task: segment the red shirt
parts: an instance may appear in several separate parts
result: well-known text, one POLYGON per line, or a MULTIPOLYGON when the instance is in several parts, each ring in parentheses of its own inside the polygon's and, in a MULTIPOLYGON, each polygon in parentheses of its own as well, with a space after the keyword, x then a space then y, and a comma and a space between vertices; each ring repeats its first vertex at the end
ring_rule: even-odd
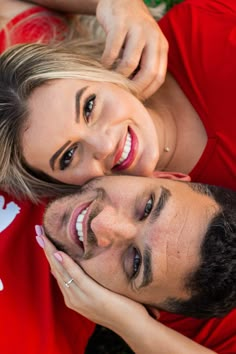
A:
MULTIPOLYGON (((186 0, 185 2, 175 6, 168 13, 159 23, 169 42, 169 57, 168 68, 197 112, 205 127, 208 138, 207 145, 198 163, 190 174, 193 181, 219 185, 236 189, 236 0, 186 0)), ((222 319, 200 320, 162 312, 161 322, 183 334, 193 339, 197 342, 221 354, 231 354, 236 353, 236 309, 222 319)))
MULTIPOLYGON (((0 191, 0 318, 0 353, 5 354, 78 354, 84 353, 87 342, 95 327, 93 323, 65 306, 63 298, 55 280, 51 274, 45 256, 36 243, 34 225, 42 223, 43 206, 36 206, 28 202, 19 202, 0 191)), ((6 32, 10 37, 11 44, 41 40, 46 42, 51 39, 62 40, 67 30, 66 21, 58 15, 38 7, 26 11, 13 19, 0 34, 0 50, 5 49, 6 39, 6 32)))
POLYGON ((60 40, 64 39, 68 30, 68 24, 65 17, 63 17, 56 13, 41 7, 33 7, 20 14, 13 18, 0 32, 0 52, 2 52, 7 46, 21 43, 34 42, 40 41, 41 42, 48 42, 53 39, 54 40, 60 40))
POLYGON ((187 0, 176 6, 160 21, 160 25, 169 42, 169 48, 168 69, 172 74, 195 109, 203 123, 208 137, 207 145, 199 161, 190 174, 193 181, 219 185, 236 190, 236 125, 235 121, 236 113, 235 95, 236 91, 236 0, 187 0))
MULTIPOLYGON (((93 324, 65 307, 61 294, 53 278, 50 274, 47 262, 35 239, 34 225, 42 223, 43 206, 34 206, 28 202, 17 202, 0 191, 0 299, 1 317, 0 326, 1 340, 0 349, 3 354, 76 354, 83 353, 89 335, 93 329, 93 324)), ((205 0, 188 0, 184 3, 174 7, 160 23, 163 30, 170 42, 169 61, 169 69, 179 83, 201 118, 213 143, 209 143, 199 163, 192 173, 192 178, 199 181, 219 184, 234 187, 235 165, 233 158, 235 154, 235 145, 232 140, 233 127, 221 134, 221 129, 232 120, 234 109, 232 95, 235 91, 233 71, 234 58, 231 43, 235 43, 233 25, 235 21, 235 0, 205 0), (225 23, 225 31, 217 29, 217 16, 223 16, 225 23), (222 98, 228 103, 231 97, 231 104, 227 108, 227 114, 222 114, 222 98), (217 31, 219 43, 211 41, 212 31, 217 31), (201 44, 195 39, 202 35, 201 44), (230 77, 232 82, 231 89, 227 81, 230 77), (226 53, 229 59, 225 60, 222 53, 226 53), (219 53, 212 47, 219 46, 219 53), (209 69, 211 74, 209 81, 205 76, 209 75, 209 69), (229 75, 224 83, 225 74, 229 75), (200 25, 203 32, 197 30, 200 25), (232 67, 227 66, 232 62, 232 67), (225 42, 226 37, 230 40, 225 42), (219 57, 215 58, 217 52, 219 57)), ((199 320, 166 313, 161 313, 161 322, 193 339, 199 343, 222 354, 236 353, 236 311, 232 311, 229 315, 222 319, 199 320)), ((34 41, 42 36, 40 25, 36 31, 32 31, 27 41, 34 41)), ((17 41, 26 41, 23 27, 17 41)), ((50 21, 53 16, 51 12, 45 12, 50 14, 50 21)), ((4 38, 0 31, 0 41, 4 38)), ((38 19, 34 25, 39 25, 38 19)), ((18 17, 25 16, 26 12, 18 17)))

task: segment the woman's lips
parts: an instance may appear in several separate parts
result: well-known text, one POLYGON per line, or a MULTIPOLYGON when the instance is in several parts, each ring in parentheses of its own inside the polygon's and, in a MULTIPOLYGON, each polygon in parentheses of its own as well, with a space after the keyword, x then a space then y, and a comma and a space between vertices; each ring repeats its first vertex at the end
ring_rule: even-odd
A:
POLYGON ((115 171, 120 171, 129 168, 133 162, 136 156, 138 148, 138 140, 136 135, 133 130, 129 127, 128 130, 128 132, 126 136, 122 151, 117 154, 115 162, 116 164, 113 168, 112 170, 115 171), (122 157, 122 155, 124 152, 125 147, 129 146, 129 139, 130 141, 130 150, 127 157, 126 156, 125 160, 118 164, 118 162, 122 157))

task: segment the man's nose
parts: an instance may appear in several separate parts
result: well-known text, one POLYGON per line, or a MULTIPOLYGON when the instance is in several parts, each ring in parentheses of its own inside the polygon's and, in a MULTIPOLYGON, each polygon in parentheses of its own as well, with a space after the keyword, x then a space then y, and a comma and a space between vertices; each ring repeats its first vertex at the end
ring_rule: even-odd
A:
POLYGON ((91 222, 91 227, 95 235, 97 242, 98 247, 106 248, 112 245, 119 246, 127 244, 131 242, 135 239, 137 232, 136 226, 132 220, 128 217, 124 215, 120 212, 116 212, 116 210, 110 206, 106 206, 91 222))

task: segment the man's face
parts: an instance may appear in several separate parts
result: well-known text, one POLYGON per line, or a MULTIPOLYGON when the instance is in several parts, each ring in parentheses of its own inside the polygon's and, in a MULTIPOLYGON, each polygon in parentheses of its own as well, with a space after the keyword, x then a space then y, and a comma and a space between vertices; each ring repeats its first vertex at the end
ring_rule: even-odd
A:
POLYGON ((209 196, 198 191, 189 184, 177 181, 165 179, 127 176, 110 176, 94 180, 85 185, 80 193, 59 199, 52 203, 45 213, 44 226, 47 234, 61 246, 93 278, 99 283, 111 290, 124 295, 145 304, 154 304, 160 307, 167 298, 189 299, 190 295, 184 288, 184 282, 189 273, 196 270, 200 263, 200 247, 210 221, 219 208, 216 202, 209 196))

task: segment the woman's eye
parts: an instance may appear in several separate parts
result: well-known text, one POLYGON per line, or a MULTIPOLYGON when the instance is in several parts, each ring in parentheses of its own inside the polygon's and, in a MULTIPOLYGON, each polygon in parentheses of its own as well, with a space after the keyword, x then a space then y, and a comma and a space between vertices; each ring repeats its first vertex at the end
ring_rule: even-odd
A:
POLYGON ((154 201, 152 195, 151 197, 147 202, 145 206, 144 211, 142 218, 143 219, 147 218, 150 213, 151 213, 153 206, 154 201))
POLYGON ((86 122, 89 122, 89 119, 92 112, 95 106, 96 95, 94 93, 93 95, 89 97, 85 103, 83 111, 83 114, 86 122))
POLYGON ((73 159, 74 154, 77 147, 76 146, 66 151, 62 157, 61 156, 60 163, 60 170, 65 170, 71 163, 73 159))
POLYGON ((141 258, 140 254, 135 247, 133 250, 134 252, 133 261, 132 278, 138 277, 137 276, 140 268, 141 262, 141 258))

